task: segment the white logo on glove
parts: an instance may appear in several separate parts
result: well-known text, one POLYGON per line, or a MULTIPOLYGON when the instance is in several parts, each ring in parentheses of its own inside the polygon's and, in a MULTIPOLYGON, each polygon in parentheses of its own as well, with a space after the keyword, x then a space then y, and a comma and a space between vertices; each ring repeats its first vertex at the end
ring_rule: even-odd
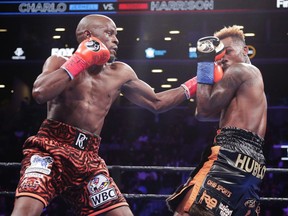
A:
POLYGON ((98 42, 94 40, 90 40, 86 42, 86 47, 91 50, 95 52, 99 51, 100 50, 100 46, 99 42, 98 42))
POLYGON ((197 49, 201 52, 206 53, 210 53, 214 51, 215 50, 212 41, 208 40, 204 40, 206 41, 199 41, 197 45, 197 49))

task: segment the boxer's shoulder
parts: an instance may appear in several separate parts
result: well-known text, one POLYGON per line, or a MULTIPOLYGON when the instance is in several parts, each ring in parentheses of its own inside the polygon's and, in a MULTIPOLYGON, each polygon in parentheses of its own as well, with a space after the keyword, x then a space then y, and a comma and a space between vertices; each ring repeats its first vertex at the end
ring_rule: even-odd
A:
POLYGON ((60 68, 61 65, 67 61, 68 57, 63 56, 59 55, 52 55, 50 56, 46 59, 44 67, 45 66, 54 66, 56 68, 60 68))

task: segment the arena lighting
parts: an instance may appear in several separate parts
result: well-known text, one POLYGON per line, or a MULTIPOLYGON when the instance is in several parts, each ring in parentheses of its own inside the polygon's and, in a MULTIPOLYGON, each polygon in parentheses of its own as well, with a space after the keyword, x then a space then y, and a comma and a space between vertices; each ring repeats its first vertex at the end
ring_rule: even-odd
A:
POLYGON ((288 152, 288 145, 286 144, 276 144, 272 146, 274 147, 273 148, 277 149, 282 148, 286 148, 288 152))
POLYGON ((169 84, 163 84, 162 83, 161 88, 171 88, 173 86, 169 84))
POLYGON ((244 26, 240 25, 237 25, 239 29, 244 29, 244 26))
POLYGON ((178 30, 172 30, 168 32, 170 33, 168 34, 180 34, 180 31, 178 30))
POLYGON ((176 78, 167 78, 167 81, 170 82, 177 82, 179 80, 176 78))
POLYGON ((124 28, 122 27, 118 27, 115 29, 119 32, 124 31, 124 28))
POLYGON ((62 37, 59 35, 55 35, 54 34, 53 39, 60 39, 62 37))
POLYGON ((154 73, 162 73, 164 71, 161 69, 152 69, 151 72, 154 73))
POLYGON ((277 144, 272 146, 274 147, 272 148, 276 149, 280 149, 278 148, 285 149, 286 149, 287 155, 286 157, 281 157, 281 160, 284 161, 288 161, 288 144, 277 144))
POLYGON ((255 33, 245 33, 243 34, 247 37, 254 37, 255 35, 255 33))
POLYGON ((167 41, 171 41, 173 39, 170 37, 165 37, 164 40, 167 41))
POLYGON ((5 88, 5 85, 4 84, 0 84, 0 88, 5 88))
POLYGON ((0 29, 0 32, 7 32, 9 30, 5 29, 0 29))
POLYGON ((64 32, 65 30, 65 28, 62 28, 58 27, 60 28, 55 28, 55 31, 58 32, 64 32))

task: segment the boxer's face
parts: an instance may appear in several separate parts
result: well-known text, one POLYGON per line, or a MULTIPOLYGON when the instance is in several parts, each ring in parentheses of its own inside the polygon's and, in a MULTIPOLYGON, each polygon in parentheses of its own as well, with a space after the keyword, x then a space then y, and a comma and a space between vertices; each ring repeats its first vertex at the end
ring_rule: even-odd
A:
POLYGON ((100 26, 98 24, 97 27, 94 29, 92 29, 91 34, 96 37, 104 43, 107 48, 110 52, 110 57, 111 55, 110 61, 112 61, 116 58, 118 47, 119 41, 117 37, 117 33, 116 26, 114 22, 108 19, 103 22, 102 22, 100 26))
POLYGON ((245 62, 244 57, 244 48, 242 44, 237 42, 230 37, 220 40, 223 42, 226 52, 223 58, 222 57, 221 65, 224 71, 230 66, 235 63, 238 63, 245 62))

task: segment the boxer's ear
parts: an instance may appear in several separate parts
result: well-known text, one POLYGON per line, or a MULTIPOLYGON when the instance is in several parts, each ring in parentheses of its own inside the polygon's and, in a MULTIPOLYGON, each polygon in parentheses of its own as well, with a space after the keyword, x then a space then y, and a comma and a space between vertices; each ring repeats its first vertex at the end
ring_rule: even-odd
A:
POLYGON ((249 46, 244 46, 243 51, 244 51, 243 54, 244 56, 248 55, 249 48, 247 47, 249 46))
POLYGON ((90 38, 92 35, 90 31, 89 30, 85 30, 84 33, 84 35, 87 37, 85 38, 90 38))

